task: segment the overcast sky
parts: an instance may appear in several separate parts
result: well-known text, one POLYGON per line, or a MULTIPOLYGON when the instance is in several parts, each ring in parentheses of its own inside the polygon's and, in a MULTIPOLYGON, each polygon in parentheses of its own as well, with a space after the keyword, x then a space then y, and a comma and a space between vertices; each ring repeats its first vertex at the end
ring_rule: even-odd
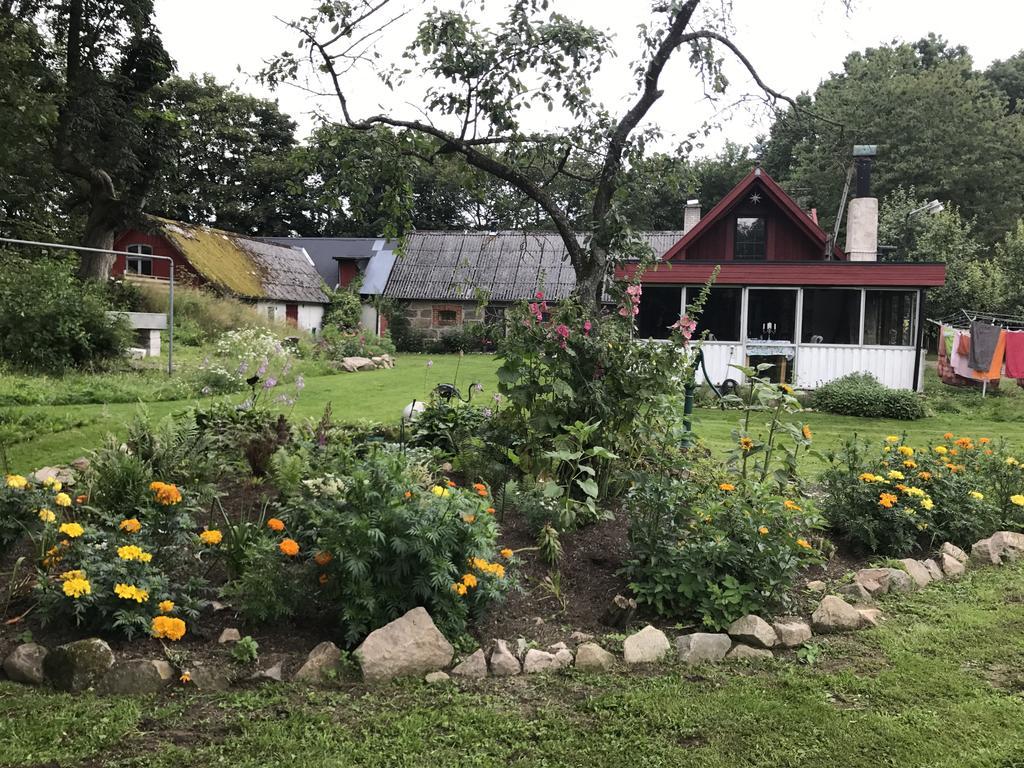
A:
MULTIPOLYGON (((915 41, 931 31, 970 49, 978 68, 1012 55, 1024 47, 1020 31, 1024 9, 1009 0, 975 0, 968 4, 946 0, 855 0, 849 13, 839 0, 734 0, 732 17, 735 40, 770 86, 789 95, 812 89, 830 72, 839 70, 846 53, 897 39, 915 41)), ((233 83, 242 91, 278 99, 283 110, 298 121, 304 133, 311 127, 314 110, 336 113, 335 104, 287 85, 271 94, 250 77, 268 56, 296 46, 297 36, 274 17, 292 18, 309 12, 313 0, 156 0, 157 18, 166 46, 183 75, 210 73, 220 81, 233 83)), ((747 143, 766 130, 770 119, 765 109, 753 106, 725 109, 743 94, 755 92, 755 86, 739 65, 730 62, 726 71, 732 86, 718 104, 709 104, 698 78, 687 65, 686 56, 679 56, 663 77, 665 95, 649 116, 667 136, 664 144, 674 144, 709 121, 722 124, 706 138, 705 152, 717 151, 726 139, 747 143)), ((628 67, 639 51, 635 28, 649 18, 649 0, 551 0, 553 8, 614 34, 619 57, 604 68, 592 88, 609 107, 621 106, 634 86, 628 67)), ((415 83, 392 95, 368 71, 352 75, 349 87, 357 114, 373 113, 382 104, 413 118, 422 87, 415 83)), ((383 48, 386 58, 409 43, 415 10, 403 24, 389 29, 383 48)), ((550 127, 551 118, 544 109, 534 119, 536 127, 550 127)), ((492 16, 503 3, 489 0, 487 14, 492 16)), ((722 0, 705 0, 704 6, 719 7, 722 0)), ((416 9, 429 6, 409 0, 416 9)))

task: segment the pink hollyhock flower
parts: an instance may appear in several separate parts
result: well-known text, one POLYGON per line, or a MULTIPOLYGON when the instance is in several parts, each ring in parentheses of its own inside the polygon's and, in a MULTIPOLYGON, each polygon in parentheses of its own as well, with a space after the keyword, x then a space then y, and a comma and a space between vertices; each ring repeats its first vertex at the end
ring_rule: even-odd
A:
POLYGON ((544 293, 541 291, 537 291, 535 295, 535 297, 539 300, 543 300, 544 298, 544 293))
POLYGON ((697 327, 697 323, 686 315, 685 314, 680 317, 678 321, 669 327, 671 330, 678 330, 685 340, 690 340, 697 327))
POLYGON ((570 331, 568 327, 564 324, 559 324, 555 329, 555 333, 562 337, 566 340, 570 335, 570 331))
POLYGON ((584 334, 588 336, 592 328, 592 323, 588 320, 584 322, 583 327, 584 334))

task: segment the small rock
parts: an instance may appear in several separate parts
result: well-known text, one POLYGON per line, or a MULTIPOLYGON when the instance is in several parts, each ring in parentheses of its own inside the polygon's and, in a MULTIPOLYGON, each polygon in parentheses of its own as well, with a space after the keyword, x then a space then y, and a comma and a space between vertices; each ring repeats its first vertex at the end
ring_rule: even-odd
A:
POLYGON ((943 572, 948 579, 958 579, 963 576, 966 570, 965 564, 949 554, 942 553, 940 562, 943 572))
POLYGON ((615 656, 594 642, 585 642, 578 647, 575 660, 575 667, 581 671, 590 672, 606 672, 615 665, 615 656))
POLYGON ((871 594, 861 583, 855 581, 842 586, 836 590, 838 594, 847 599, 857 602, 864 602, 866 603, 873 602, 873 598, 871 594))
POLYGON ((36 471, 33 476, 37 483, 44 483, 48 480, 54 479, 64 485, 73 484, 74 478, 68 468, 62 467, 46 466, 36 471))
POLYGON ((549 646, 547 650, 551 653, 556 653, 560 650, 569 648, 565 642, 559 642, 549 646))
POLYGON ((858 608, 857 611, 861 619, 861 627, 877 627, 880 623, 882 619, 882 613, 880 609, 876 608, 858 608))
POLYGON ((756 647, 765 648, 772 648, 778 640, 774 629, 763 619, 753 614, 749 614, 729 624, 727 631, 734 640, 756 647))
POLYGON ((232 642, 238 642, 242 638, 238 629, 229 627, 224 629, 221 633, 218 639, 218 643, 223 645, 232 642))
POLYGON ((80 457, 73 460, 70 465, 76 472, 83 472, 89 469, 91 463, 89 459, 84 457, 80 457))
POLYGON ((754 647, 741 643, 736 645, 725 656, 725 660, 747 660, 770 659, 774 657, 772 651, 767 649, 754 647))
POLYGON ((944 579, 944 575, 941 568, 935 559, 928 559, 923 561, 923 564, 928 571, 929 575, 933 581, 939 581, 944 579))
POLYGON ((5 659, 3 663, 3 669, 9 679, 15 682, 32 685, 41 685, 44 680, 43 662, 49 651, 45 647, 36 643, 25 643, 15 648, 5 659))
POLYGON ((114 694, 125 695, 155 693, 169 684, 170 680, 163 677, 160 670, 152 660, 135 659, 116 662, 102 679, 97 686, 97 692, 104 694, 114 694))
POLYGON ((511 653, 505 640, 495 640, 490 659, 490 674, 497 677, 515 676, 521 673, 521 664, 517 657, 511 653))
POLYGON ((914 581, 907 572, 896 568, 870 568, 859 570, 855 575, 854 580, 865 588, 873 598, 888 593, 903 593, 912 591, 915 587, 914 581))
POLYGON ((332 642, 326 641, 319 644, 311 650, 306 660, 294 676, 294 681, 321 682, 337 672, 342 656, 340 649, 332 642))
POLYGON ((109 645, 99 638, 89 638, 59 646, 45 656, 43 663, 45 677, 59 690, 75 692, 84 690, 97 684, 114 664, 114 655, 109 645))
POLYGON ((173 666, 167 661, 163 659, 158 659, 150 661, 158 673, 165 682, 171 682, 177 677, 173 666))
POLYGON ((668 653, 670 649, 669 641, 664 633, 651 625, 648 625, 638 632, 631 635, 624 640, 624 659, 627 664, 651 663, 661 661, 668 653))
POLYGON ((454 648, 437 628, 427 611, 422 607, 415 607, 401 617, 370 633, 353 654, 361 666, 364 681, 381 681, 408 675, 420 675, 448 666, 454 654, 454 648))
POLYGON ((443 671, 435 671, 427 674, 424 679, 427 684, 435 685, 448 682, 450 679, 449 675, 443 671))
POLYGON ((283 662, 278 662, 268 668, 263 670, 259 670, 252 675, 251 679, 258 681, 283 682, 283 662))
POLYGON ((819 580, 813 580, 806 583, 806 589, 809 591, 818 593, 826 591, 827 587, 826 582, 819 580))
POLYGON ((528 674, 540 673, 562 669, 554 654, 534 649, 529 649, 526 654, 523 666, 523 673, 528 674))
POLYGON ((961 563, 966 564, 970 558, 964 550, 949 542, 945 542, 940 549, 940 554, 946 554, 952 557, 961 563))
POLYGON ((220 691, 227 690, 230 686, 231 680, 230 676, 226 670, 217 667, 209 666, 197 666, 189 669, 190 683, 198 690, 220 691))
POLYGON ((825 596, 812 615, 812 625, 815 632, 825 634, 852 631, 860 628, 862 620, 859 611, 841 598, 834 596, 825 596))
POLYGON ((209 607, 215 612, 220 612, 228 609, 229 606, 219 601, 215 600, 211 600, 209 603, 209 607))
POLYGON ((806 621, 795 620, 778 620, 773 623, 773 628, 778 638, 778 645, 787 648, 794 648, 800 646, 812 638, 812 631, 810 626, 806 621))
POLYGON ((567 649, 560 649, 554 654, 556 663, 560 669, 564 669, 572 666, 574 659, 572 651, 566 648, 567 649))
POLYGON ((452 676, 474 679, 482 679, 486 677, 488 669, 486 657, 483 649, 479 649, 454 667, 451 672, 452 676))
POLYGON ((593 635, 578 631, 576 631, 571 634, 569 639, 572 644, 579 645, 593 641, 593 635))
POLYGON ((545 624, 545 620, 542 617, 538 616, 534 617, 533 621, 535 626, 541 626, 545 624))
POLYGON ((915 583, 918 588, 926 587, 932 580, 927 567, 920 561, 910 558, 906 558, 899 561, 907 573, 915 583))
POLYGON ((523 638, 521 637, 516 639, 516 656, 521 661, 525 659, 525 656, 529 649, 529 643, 523 638))
POLYGON ((971 548, 970 561, 973 564, 985 566, 992 565, 1002 565, 1002 560, 999 549, 990 538, 977 541, 971 548))
POLYGON ((636 610, 637 606, 636 601, 631 598, 627 598, 621 595, 616 595, 612 600, 610 605, 605 611, 601 619, 601 623, 611 627, 620 628, 624 629, 628 626, 636 610))
POLYGON ((699 632, 680 636, 676 638, 676 648, 679 661, 691 665, 703 663, 713 663, 723 660, 731 648, 732 642, 729 636, 723 633, 703 633, 699 632))

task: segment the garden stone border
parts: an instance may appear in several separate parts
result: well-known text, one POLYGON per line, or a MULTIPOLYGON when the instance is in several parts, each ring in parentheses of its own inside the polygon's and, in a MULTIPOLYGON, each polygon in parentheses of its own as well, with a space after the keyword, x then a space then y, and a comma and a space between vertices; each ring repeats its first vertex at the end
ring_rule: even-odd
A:
MULTIPOLYGON (((843 596, 856 599, 911 592, 934 582, 961 578, 969 565, 999 565, 1024 557, 1024 533, 1000 531, 973 544, 970 555, 947 541, 933 559, 900 559, 900 567, 863 568, 853 574, 853 582, 831 590, 821 581, 807 592, 822 595, 809 621, 799 617, 778 617, 772 622, 753 614, 739 618, 724 633, 690 632, 672 639, 651 624, 625 637, 621 658, 627 667, 648 666, 664 662, 675 648, 675 660, 687 666, 734 661, 757 661, 774 658, 774 649, 793 650, 817 636, 875 627, 884 619, 880 608, 851 605, 843 596)), ((621 659, 585 633, 573 632, 569 645, 561 641, 542 651, 517 637, 514 653, 506 639, 494 639, 488 650, 477 648, 458 657, 422 606, 371 633, 353 656, 369 684, 401 677, 417 677, 430 684, 474 683, 486 677, 504 677, 562 671, 572 668, 587 673, 606 672, 618 666, 621 659)), ((51 650, 32 642, 19 645, 4 659, 2 667, 11 681, 73 691, 92 690, 113 695, 154 692, 169 688, 175 680, 200 690, 222 690, 239 681, 282 682, 283 660, 246 678, 227 667, 207 665, 175 670, 165 659, 116 659, 107 644, 98 638, 86 638, 51 650)), ((295 682, 328 683, 339 675, 345 654, 327 640, 312 649, 291 679, 295 682)))

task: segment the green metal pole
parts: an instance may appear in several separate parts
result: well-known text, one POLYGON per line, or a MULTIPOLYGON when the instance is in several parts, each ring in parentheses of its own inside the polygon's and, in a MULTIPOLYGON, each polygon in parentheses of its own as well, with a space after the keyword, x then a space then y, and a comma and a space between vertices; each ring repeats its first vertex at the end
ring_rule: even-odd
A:
POLYGON ((694 381, 689 381, 684 386, 684 418, 683 422, 684 428, 684 433, 681 445, 685 448, 690 448, 693 442, 692 425, 692 417, 694 402, 694 394, 696 386, 694 381))

